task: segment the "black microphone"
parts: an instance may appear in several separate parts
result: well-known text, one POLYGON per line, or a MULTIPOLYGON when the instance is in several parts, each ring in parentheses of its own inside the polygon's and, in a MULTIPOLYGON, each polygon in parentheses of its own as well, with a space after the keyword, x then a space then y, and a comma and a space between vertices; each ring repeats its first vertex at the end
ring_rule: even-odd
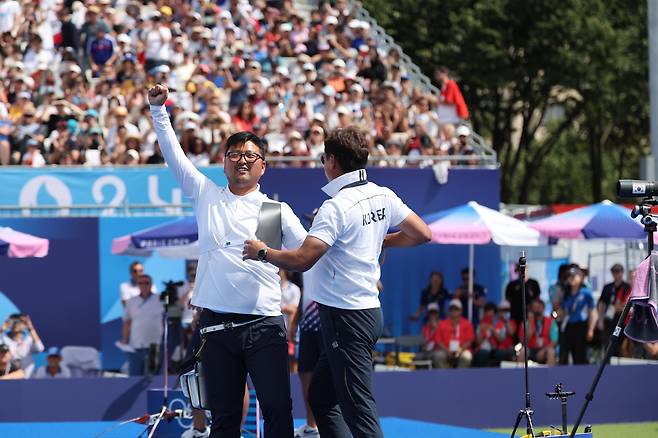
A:
POLYGON ((618 196, 623 198, 634 197, 649 197, 658 195, 658 186, 655 181, 631 180, 619 180, 617 183, 617 192, 618 196))

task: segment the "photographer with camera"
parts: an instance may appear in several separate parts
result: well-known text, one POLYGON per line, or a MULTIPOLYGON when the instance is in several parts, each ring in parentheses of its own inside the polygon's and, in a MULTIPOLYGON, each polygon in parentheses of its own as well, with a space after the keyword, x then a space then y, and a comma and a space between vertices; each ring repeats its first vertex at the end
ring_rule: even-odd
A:
POLYGON ((7 345, 11 353, 12 359, 20 362, 20 367, 25 371, 26 377, 30 376, 34 369, 34 360, 32 355, 44 351, 44 346, 29 316, 25 314, 12 314, 5 322, 2 327, 3 337, 1 343, 7 345))
POLYGON ((158 295, 152 292, 152 280, 149 275, 143 274, 136 280, 141 294, 129 299, 125 306, 122 338, 121 343, 129 346, 133 351, 129 352, 129 372, 130 376, 149 374, 157 372, 158 366, 152 367, 147 367, 148 358, 159 357, 163 334, 163 321, 164 307, 158 295))

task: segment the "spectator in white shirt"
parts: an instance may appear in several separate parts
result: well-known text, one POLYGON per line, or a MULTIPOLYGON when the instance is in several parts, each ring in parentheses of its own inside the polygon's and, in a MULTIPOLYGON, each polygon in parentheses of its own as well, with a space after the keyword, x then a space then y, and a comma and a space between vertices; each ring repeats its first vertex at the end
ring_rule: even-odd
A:
POLYGON ((32 377, 35 378, 70 378, 71 374, 69 369, 66 365, 62 363, 62 357, 60 351, 57 347, 50 347, 47 351, 47 365, 39 367, 34 373, 32 377))
POLYGON ((122 338, 121 343, 129 346, 135 351, 129 353, 129 375, 143 375, 148 372, 156 372, 156 369, 147 369, 148 356, 160 351, 159 347, 162 343, 164 305, 157 294, 152 293, 152 280, 149 275, 141 274, 137 281, 140 292, 138 296, 130 298, 125 305, 122 338))
MULTIPOLYGON (((127 301, 132 298, 137 296, 141 293, 137 283, 140 276, 144 274, 144 268, 141 262, 135 261, 130 264, 129 270, 130 274, 130 280, 127 281, 120 284, 120 296, 123 306, 125 307, 127 301)), ((152 288, 152 293, 156 293, 157 291, 154 285, 152 288)))
POLYGON ((32 323, 31 319, 29 315, 19 314, 14 314, 9 317, 3 326, 2 333, 9 328, 9 332, 4 335, 1 343, 6 344, 10 349, 14 360, 20 361, 21 368, 25 371, 26 377, 30 376, 34 369, 34 360, 32 354, 44 351, 44 346, 32 323))

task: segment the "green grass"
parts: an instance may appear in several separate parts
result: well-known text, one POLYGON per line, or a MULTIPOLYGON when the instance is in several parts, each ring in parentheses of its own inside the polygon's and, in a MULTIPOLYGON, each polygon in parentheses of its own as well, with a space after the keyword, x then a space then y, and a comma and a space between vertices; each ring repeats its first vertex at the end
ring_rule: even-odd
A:
MULTIPOLYGON (((592 425, 593 438, 621 438, 625 437, 640 438, 658 438, 658 422, 648 422, 644 423, 630 423, 608 424, 592 425)), ((510 434, 512 429, 496 429, 492 431, 510 434)), ((535 432, 551 429, 550 427, 536 427, 535 432)), ((579 432, 583 431, 584 427, 582 424, 579 428, 579 432)), ((522 433, 525 431, 525 423, 523 423, 522 433)))

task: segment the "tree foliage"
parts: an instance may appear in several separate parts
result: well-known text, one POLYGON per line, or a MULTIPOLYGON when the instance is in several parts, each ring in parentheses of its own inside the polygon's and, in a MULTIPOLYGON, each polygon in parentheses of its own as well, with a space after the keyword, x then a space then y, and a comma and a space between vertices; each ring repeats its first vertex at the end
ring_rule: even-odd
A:
POLYGON ((648 147, 648 88, 646 2, 613 0, 396 0, 365 0, 364 5, 430 78, 437 65, 446 65, 455 73, 472 113, 474 128, 488 139, 498 154, 501 165, 501 198, 507 202, 564 202, 589 197, 589 202, 611 196, 617 177, 636 177, 639 157, 648 147), (546 189, 555 177, 545 172, 544 164, 569 166, 574 162, 587 163, 582 170, 564 176, 579 180, 577 184, 556 184, 582 187, 587 193, 559 193, 546 189))

